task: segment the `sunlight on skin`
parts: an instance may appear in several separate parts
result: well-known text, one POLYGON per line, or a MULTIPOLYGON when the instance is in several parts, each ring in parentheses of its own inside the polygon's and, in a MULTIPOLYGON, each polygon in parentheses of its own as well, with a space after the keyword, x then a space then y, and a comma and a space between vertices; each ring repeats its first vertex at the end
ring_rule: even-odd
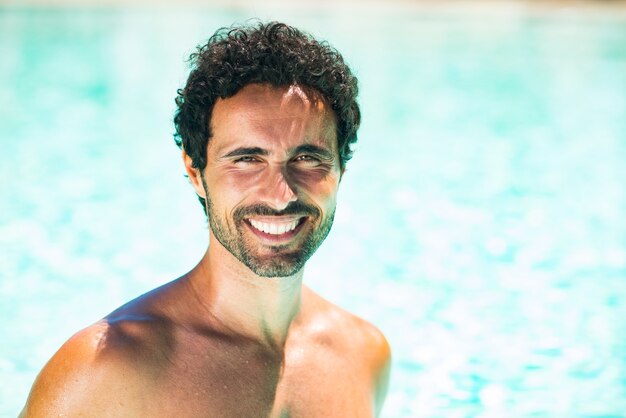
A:
POLYGON ((334 121, 328 108, 298 88, 276 88, 265 85, 249 85, 231 98, 217 102, 212 120, 216 128, 207 151, 208 163, 203 171, 194 168, 190 157, 183 153, 186 171, 197 193, 206 198, 211 241, 202 260, 190 272, 121 306, 99 323, 76 334, 55 355, 35 382, 26 410, 27 416, 205 416, 208 410, 231 416, 334 416, 348 410, 365 417, 379 410, 387 388, 390 351, 384 336, 374 326, 327 301, 302 284, 304 264, 324 240, 331 227, 341 173, 334 121), (292 224, 296 218, 298 225, 289 231, 276 229, 292 224), (268 225, 266 232, 253 226, 268 225), (50 399, 63 401, 55 405, 50 399))
MULTIPOLYGON (((197 193, 206 199, 205 185, 211 192, 213 217, 233 239, 238 239, 257 259, 266 260, 301 249, 306 238, 312 234, 335 212, 336 194, 341 176, 334 114, 318 95, 309 93, 297 86, 278 88, 267 85, 251 84, 232 97, 218 100, 212 114, 212 133, 207 150, 207 167, 202 171, 191 169, 189 157, 185 155, 189 177, 197 193), (307 216, 298 234, 278 243, 268 242, 258 237, 246 221, 237 222, 234 215, 237 209, 261 204, 277 211, 285 209, 289 203, 296 200, 317 210, 320 216, 307 216)), ((265 317, 267 321, 264 325, 279 341, 284 340, 288 324, 300 309, 300 289, 303 271, 299 270, 293 276, 260 281, 251 270, 245 268, 216 238, 211 228, 210 245, 203 268, 208 276, 215 278, 229 278, 218 283, 191 280, 199 293, 217 295, 235 293, 219 300, 239 300, 236 310, 225 306, 212 306, 213 310, 227 309, 222 316, 236 322, 239 327, 254 317, 265 317), (239 286, 247 287, 251 292, 242 292, 239 286)), ((275 217, 252 215, 262 222, 292 220, 294 215, 275 217)), ((250 329, 251 336, 258 334, 260 329, 250 329)))
MULTIPOLYGON (((215 213, 220 214, 230 232, 234 232, 237 226, 232 223, 235 209, 256 204, 267 205, 277 211, 283 210, 290 202, 297 200, 318 210, 324 217, 333 212, 336 204, 336 193, 341 175, 333 112, 328 109, 321 100, 312 99, 296 86, 280 90, 269 86, 251 85, 243 89, 241 93, 231 98, 218 101, 212 116, 213 134, 208 147, 208 164, 202 174, 209 191, 217 190, 221 199, 213 203, 215 213), (298 152, 305 144, 319 148, 323 154, 316 154, 314 159, 307 155, 300 156, 298 152), (233 151, 241 148, 258 150, 246 155, 229 156, 233 151), (230 202, 225 207, 219 201, 230 202)), ((200 182, 195 182, 196 192, 205 198, 205 191, 200 182)), ((296 241, 291 244, 294 248, 300 242, 296 241)), ((258 251, 270 250, 261 246, 258 251)), ((310 230, 319 225, 318 221, 310 230)))
MULTIPOLYGON (((261 196, 278 189, 287 195, 291 187, 307 189, 314 187, 322 194, 329 194, 336 187, 335 180, 340 178, 335 118, 333 113, 320 98, 312 97, 296 86, 291 86, 277 99, 275 89, 268 86, 248 85, 242 91, 254 93, 218 101, 212 115, 212 137, 207 148, 208 162, 205 177, 210 182, 211 174, 233 174, 227 186, 231 189, 247 190, 250 194, 261 191, 261 196), (298 143, 293 143, 293 138, 302 138, 302 143, 315 145, 330 150, 333 158, 323 161, 324 165, 319 167, 304 167, 308 170, 299 170, 297 165, 288 170, 283 167, 298 143), (222 157, 233 147, 260 147, 269 150, 272 158, 267 161, 271 169, 284 176, 267 176, 262 167, 253 168, 233 166, 230 159, 222 157), (240 138, 239 132, 255 132, 248 145, 245 138, 240 138), (322 134, 318 137, 311 137, 310 133, 322 134), (328 171, 332 172, 328 179, 324 179, 328 171)), ((202 197, 205 190, 196 190, 202 197)))

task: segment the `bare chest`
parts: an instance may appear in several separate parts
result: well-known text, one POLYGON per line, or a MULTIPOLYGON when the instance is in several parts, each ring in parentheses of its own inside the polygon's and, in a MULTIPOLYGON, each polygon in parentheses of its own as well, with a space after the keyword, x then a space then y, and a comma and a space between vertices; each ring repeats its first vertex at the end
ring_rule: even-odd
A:
POLYGON ((356 357, 323 348, 307 347, 295 348, 286 352, 281 359, 254 351, 244 349, 180 353, 164 366, 158 378, 151 385, 150 396, 154 398, 151 416, 223 417, 311 418, 323 416, 328 418, 373 417, 372 380, 356 357))

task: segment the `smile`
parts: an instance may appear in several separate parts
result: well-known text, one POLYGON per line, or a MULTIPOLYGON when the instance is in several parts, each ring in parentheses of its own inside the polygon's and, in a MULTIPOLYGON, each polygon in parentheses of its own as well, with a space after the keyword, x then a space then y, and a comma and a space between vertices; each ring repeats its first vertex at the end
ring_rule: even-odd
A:
POLYGON ((267 234, 274 235, 281 235, 294 230, 298 226, 300 222, 303 218, 298 218, 285 221, 265 220, 263 221, 255 219, 248 219, 251 226, 258 230, 267 234))

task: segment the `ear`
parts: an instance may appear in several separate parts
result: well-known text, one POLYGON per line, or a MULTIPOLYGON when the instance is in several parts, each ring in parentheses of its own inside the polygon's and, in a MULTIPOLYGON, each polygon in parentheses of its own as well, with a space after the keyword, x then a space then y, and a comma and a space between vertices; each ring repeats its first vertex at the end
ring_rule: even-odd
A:
POLYGON ((182 156, 186 172, 190 181, 196 192, 199 196, 206 199, 206 196, 202 180, 201 173, 199 169, 193 167, 193 162, 190 156, 189 157, 183 149, 182 156))

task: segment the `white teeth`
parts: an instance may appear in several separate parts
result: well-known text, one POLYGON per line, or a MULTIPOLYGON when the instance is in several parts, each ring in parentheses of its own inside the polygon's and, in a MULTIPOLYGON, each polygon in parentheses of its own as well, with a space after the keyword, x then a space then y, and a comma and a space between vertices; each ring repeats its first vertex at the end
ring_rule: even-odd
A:
POLYGON ((251 225, 255 228, 263 232, 274 235, 279 235, 293 230, 298 224, 299 220, 295 220, 290 223, 280 223, 282 224, 260 222, 252 219, 249 219, 251 225))

